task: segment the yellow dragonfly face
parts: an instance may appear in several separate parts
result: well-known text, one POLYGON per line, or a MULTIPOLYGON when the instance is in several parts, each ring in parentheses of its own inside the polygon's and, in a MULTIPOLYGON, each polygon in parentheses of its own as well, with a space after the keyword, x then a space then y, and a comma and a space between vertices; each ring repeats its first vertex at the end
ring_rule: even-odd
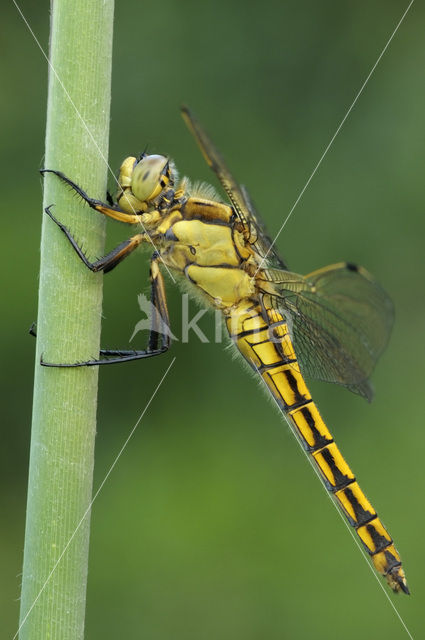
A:
MULTIPOLYGON (((55 218, 48 207, 46 211, 67 237, 80 258, 91 271, 110 271, 142 243, 150 243, 155 249, 151 262, 152 301, 165 324, 169 324, 164 285, 160 268, 165 266, 187 280, 205 302, 221 310, 231 340, 267 388, 315 466, 326 487, 369 553, 377 571, 383 575, 393 590, 409 593, 400 557, 389 534, 358 484, 356 478, 336 445, 311 396, 304 376, 339 384, 371 400, 372 394, 369 377, 390 336, 394 314, 392 301, 366 270, 351 263, 337 263, 304 276, 289 271, 277 252, 250 200, 247 190, 236 182, 219 153, 196 118, 186 107, 182 109, 183 118, 199 145, 206 161, 215 173, 229 198, 230 204, 222 203, 210 188, 194 188, 185 177, 178 183, 174 165, 165 155, 143 155, 138 159, 131 157, 125 159, 120 170, 117 203, 105 203, 92 199, 77 185, 58 171, 52 171, 79 193, 91 208, 116 220, 139 225, 139 231, 101 259, 90 262, 67 229, 55 218)), ((144 351, 102 350, 99 359, 81 363, 42 363, 47 366, 90 366, 150 357, 168 350, 169 338, 153 325, 147 347, 144 351)))

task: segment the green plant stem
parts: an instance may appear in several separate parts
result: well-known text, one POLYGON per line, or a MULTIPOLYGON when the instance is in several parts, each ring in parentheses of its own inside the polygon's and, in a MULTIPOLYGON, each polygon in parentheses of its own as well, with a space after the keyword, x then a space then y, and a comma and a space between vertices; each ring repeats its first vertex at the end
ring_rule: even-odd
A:
MULTIPOLYGON (((43 214, 35 381, 20 623, 20 640, 73 640, 83 638, 88 559, 90 508, 92 487, 98 370, 94 368, 59 369, 40 367, 40 355, 48 362, 75 362, 92 358, 99 350, 102 290, 102 276, 91 272, 79 261, 63 234, 47 216, 43 214)), ((111 73, 113 0, 55 0, 52 5, 45 168, 59 169, 85 188, 94 197, 104 199, 106 187, 111 73)), ((51 173, 44 178, 44 207, 54 203, 54 214, 69 227, 91 256, 101 255, 104 243, 104 220, 85 206, 51 173)))

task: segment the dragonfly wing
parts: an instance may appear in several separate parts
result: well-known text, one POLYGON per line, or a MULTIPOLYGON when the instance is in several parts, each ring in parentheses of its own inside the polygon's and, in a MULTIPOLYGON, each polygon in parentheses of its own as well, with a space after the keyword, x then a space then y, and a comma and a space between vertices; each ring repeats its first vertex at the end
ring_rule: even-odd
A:
POLYGON ((293 273, 270 269, 265 271, 264 278, 269 284, 264 287, 266 304, 279 309, 286 317, 292 336, 296 353, 305 374, 317 379, 340 384, 370 400, 374 394, 368 379, 379 357, 387 345, 394 320, 394 309, 390 298, 366 270, 348 263, 340 263, 316 271, 304 277, 293 273))
POLYGON ((228 169, 221 155, 195 116, 185 105, 182 109, 182 115, 185 122, 190 131, 195 138, 207 163, 217 176, 220 181, 232 204, 239 219, 243 222, 247 222, 248 213, 242 192, 239 186, 228 169))
POLYGON ((286 270, 287 268, 285 263, 276 251, 275 251, 273 242, 269 236, 263 221, 253 204, 252 200, 245 185, 240 185, 241 190, 248 210, 251 218, 255 223, 257 238, 254 244, 257 253, 265 264, 273 268, 286 270))
POLYGON ((250 231, 250 242, 260 259, 267 259, 267 264, 278 269, 286 268, 285 264, 274 250, 272 242, 265 231, 265 227, 259 215, 253 207, 251 200, 245 187, 240 185, 235 179, 228 168, 223 158, 193 113, 186 107, 182 107, 182 116, 187 126, 197 142, 207 163, 215 173, 229 198, 237 217, 250 231))

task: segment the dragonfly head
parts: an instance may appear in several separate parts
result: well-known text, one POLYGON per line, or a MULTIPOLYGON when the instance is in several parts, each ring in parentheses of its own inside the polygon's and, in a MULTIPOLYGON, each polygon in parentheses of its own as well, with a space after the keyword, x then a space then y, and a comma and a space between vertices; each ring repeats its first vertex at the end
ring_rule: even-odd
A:
POLYGON ((130 213, 143 212, 157 208, 161 211, 167 210, 174 197, 174 183, 177 175, 174 163, 164 156, 160 155, 148 155, 143 152, 139 158, 129 157, 124 160, 121 166, 119 176, 119 188, 117 196, 117 200, 121 208, 130 213))
POLYGON ((143 155, 135 165, 131 177, 131 190, 135 197, 142 202, 152 202, 169 186, 172 179, 169 160, 165 156, 159 155, 143 155))

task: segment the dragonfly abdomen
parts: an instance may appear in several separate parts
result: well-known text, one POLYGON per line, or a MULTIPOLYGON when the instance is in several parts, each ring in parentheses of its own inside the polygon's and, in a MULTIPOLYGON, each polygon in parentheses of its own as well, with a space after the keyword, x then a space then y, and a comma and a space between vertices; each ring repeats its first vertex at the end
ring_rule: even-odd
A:
POLYGON ((326 487, 350 524, 356 531, 378 572, 386 577, 388 583, 395 592, 402 591, 409 593, 400 557, 389 534, 378 517, 376 512, 357 483, 356 478, 334 441, 311 396, 300 370, 286 321, 275 309, 265 310, 250 300, 243 300, 226 318, 227 330, 238 349, 251 366, 259 374, 278 405, 288 418, 294 432, 312 459, 326 487), (264 317, 265 312, 268 316, 267 322, 264 317))

